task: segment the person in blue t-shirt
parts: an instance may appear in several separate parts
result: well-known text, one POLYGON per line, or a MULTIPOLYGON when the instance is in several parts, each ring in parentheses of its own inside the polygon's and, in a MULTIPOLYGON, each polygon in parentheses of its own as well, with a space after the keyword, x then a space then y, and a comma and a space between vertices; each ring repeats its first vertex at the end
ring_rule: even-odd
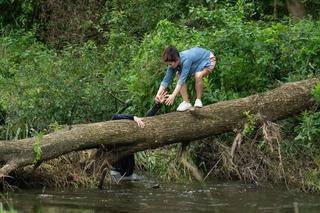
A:
POLYGON ((213 70, 216 64, 216 59, 213 53, 208 50, 198 47, 194 47, 190 49, 180 52, 173 46, 169 46, 163 51, 162 58, 163 62, 169 66, 166 72, 166 74, 161 84, 155 97, 156 102, 160 99, 160 95, 168 86, 174 74, 176 74, 178 81, 176 86, 173 92, 167 98, 165 102, 166 105, 172 105, 179 91, 182 96, 183 102, 178 106, 177 111, 184 111, 190 109, 192 106, 190 102, 187 90, 186 79, 190 76, 195 76, 195 82, 196 98, 194 106, 201 108, 203 105, 201 100, 203 91, 203 78, 209 75, 213 70))

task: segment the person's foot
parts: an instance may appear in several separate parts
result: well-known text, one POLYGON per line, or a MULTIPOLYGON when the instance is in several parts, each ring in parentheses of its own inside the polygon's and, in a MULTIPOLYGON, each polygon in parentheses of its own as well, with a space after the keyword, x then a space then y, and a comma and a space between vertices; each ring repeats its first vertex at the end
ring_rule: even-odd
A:
POLYGON ((200 99, 196 99, 194 106, 194 107, 198 108, 202 108, 203 106, 202 101, 200 99))
POLYGON ((177 111, 185 111, 191 108, 193 106, 188 102, 184 101, 181 103, 180 104, 177 109, 177 111))

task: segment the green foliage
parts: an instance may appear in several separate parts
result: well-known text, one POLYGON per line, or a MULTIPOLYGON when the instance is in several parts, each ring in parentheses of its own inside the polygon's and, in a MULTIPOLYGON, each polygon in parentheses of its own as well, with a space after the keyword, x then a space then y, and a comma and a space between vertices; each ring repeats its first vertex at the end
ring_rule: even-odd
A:
MULTIPOLYGON (((312 148, 319 148, 318 142, 319 144, 320 140, 320 112, 309 112, 305 111, 302 115, 300 124, 297 126, 295 131, 297 134, 296 138, 295 136, 295 141, 301 146, 309 150, 312 150, 312 148)), ((313 95, 316 101, 320 102, 320 84, 317 84, 312 92, 313 95)))
POLYGON ((0 208, 0 213, 17 213, 17 211, 13 210, 14 209, 8 210, 1 210, 0 208))
POLYGON ((0 26, 3 25, 5 26, 8 25, 24 27, 28 28, 29 27, 33 24, 34 15, 37 14, 37 11, 39 7, 41 1, 33 0, 1 0, 0 3, 0 12, 1 10, 0 19, 0 26))
POLYGON ((36 135, 35 140, 33 146, 34 144, 34 153, 35 157, 32 163, 35 164, 41 160, 42 153, 41 146, 42 141, 44 133, 42 132, 41 132, 36 135))
POLYGON ((304 112, 301 119, 301 123, 296 129, 297 134, 298 134, 294 141, 296 141, 302 146, 309 149, 313 146, 318 144, 320 140, 320 112, 312 113, 312 114, 308 112, 304 112))
MULTIPOLYGON (((192 180, 193 178, 192 174, 181 162, 179 154, 181 150, 178 145, 174 145, 163 149, 161 149, 136 153, 136 164, 139 169, 147 171, 150 175, 154 176, 155 175, 163 180, 168 181, 179 181, 192 180)), ((187 160, 191 162, 195 159, 194 154, 192 151, 192 146, 187 148, 186 155, 187 160)))
POLYGON ((250 111, 246 111, 245 113, 244 111, 244 114, 246 118, 246 123, 245 127, 243 131, 243 135, 248 137, 252 135, 254 132, 256 125, 256 121, 253 115, 250 111))
POLYGON ((291 81, 301 80, 307 78, 309 78, 319 73, 319 63, 320 63, 318 55, 320 52, 320 44, 319 46, 320 38, 320 30, 313 30, 318 27, 320 23, 318 22, 312 22, 307 20, 303 20, 297 24, 292 27, 290 31, 286 35, 285 40, 288 42, 286 46, 284 45, 281 46, 282 52, 281 60, 285 66, 284 68, 290 69, 290 72, 288 78, 291 81))
MULTIPOLYGON (((313 151, 313 149, 318 149, 319 147, 318 143, 320 142, 320 112, 307 112, 307 111, 302 114, 301 119, 301 123, 297 126, 295 131, 298 135, 295 137, 295 141, 299 144, 298 145, 308 150, 313 151)), ((317 84, 314 89, 312 93, 316 101, 320 102, 320 84, 317 84)))
POLYGON ((312 93, 313 95, 313 96, 318 103, 320 103, 320 83, 316 85, 312 93))
POLYGON ((55 52, 46 48, 42 43, 36 41, 33 33, 4 36, 0 38, 0 44, 1 48, 0 53, 0 90, 2 95, 0 98, 2 105, 7 112, 6 127, 2 132, 2 138, 11 139, 17 135, 16 133, 19 128, 24 131, 19 131, 18 138, 32 136, 32 129, 37 131, 44 130, 52 123, 65 124, 71 125, 75 123, 79 123, 94 122, 109 119, 111 114, 115 113, 114 97, 121 99, 125 92, 118 88, 122 88, 122 83, 118 81, 121 75, 116 75, 110 67, 107 67, 108 60, 105 56, 104 52, 100 51, 93 42, 87 42, 83 47, 73 48, 67 48, 58 54, 55 52))
POLYGON ((160 0, 151 1, 147 0, 138 0, 136 1, 126 0, 121 2, 117 1, 112 1, 106 2, 106 10, 104 15, 103 20, 106 21, 113 31, 115 31, 118 33, 125 33, 128 35, 132 35, 136 37, 142 37, 146 31, 147 32, 152 31, 156 26, 159 20, 167 19, 172 20, 176 19, 184 14, 188 12, 188 5, 185 4, 185 1, 179 0, 174 0, 168 3, 168 1, 160 0))
POLYGON ((151 152, 147 151, 148 152, 141 152, 136 155, 136 158, 137 166, 140 170, 144 170, 148 171, 151 175, 157 174, 158 177, 162 179, 167 180, 178 179, 174 177, 180 176, 176 173, 178 172, 173 172, 170 170, 168 165, 174 166, 174 162, 176 157, 176 154, 175 149, 169 149, 167 150, 163 149, 159 149, 161 150, 156 150, 151 152))

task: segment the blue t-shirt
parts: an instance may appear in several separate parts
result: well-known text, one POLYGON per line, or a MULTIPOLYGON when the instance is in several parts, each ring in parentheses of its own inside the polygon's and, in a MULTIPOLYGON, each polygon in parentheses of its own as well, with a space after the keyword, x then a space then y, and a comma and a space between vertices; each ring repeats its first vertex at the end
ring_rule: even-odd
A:
POLYGON ((178 84, 182 86, 185 82, 188 76, 200 71, 207 67, 211 65, 210 56, 211 51, 198 47, 193 47, 193 48, 180 52, 180 61, 181 69, 177 68, 175 69, 169 66, 166 72, 166 74, 162 82, 161 83, 162 86, 167 87, 171 81, 173 74, 177 71, 179 72, 180 76, 179 81, 178 79, 178 84))

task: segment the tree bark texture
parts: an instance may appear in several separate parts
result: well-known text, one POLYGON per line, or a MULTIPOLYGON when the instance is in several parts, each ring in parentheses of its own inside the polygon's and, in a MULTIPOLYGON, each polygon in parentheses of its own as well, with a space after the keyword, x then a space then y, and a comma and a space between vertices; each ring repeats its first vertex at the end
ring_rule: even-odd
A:
POLYGON ((41 139, 31 138, 13 141, 0 141, 0 177, 6 176, 12 171, 20 167, 33 164, 35 158, 34 147, 35 140, 40 142, 41 153, 41 158, 38 163, 52 159, 64 154, 74 151, 103 147, 107 149, 111 154, 110 161, 113 162, 125 155, 148 149, 152 149, 179 142, 188 142, 231 131, 235 129, 243 127, 246 121, 245 112, 250 111, 261 122, 266 120, 273 121, 291 116, 309 108, 315 104, 312 98, 311 91, 319 80, 317 77, 312 79, 291 83, 285 84, 273 90, 266 92, 239 99, 219 102, 214 104, 208 105, 200 109, 196 109, 183 112, 174 112, 157 116, 144 118, 146 125, 143 129, 138 127, 133 121, 127 120, 116 120, 97 123, 76 125, 69 129, 64 129, 41 137, 41 139))
POLYGON ((292 14, 293 17, 295 21, 302 19, 305 15, 305 11, 303 3, 299 0, 286 0, 286 2, 287 8, 290 14, 292 14))

